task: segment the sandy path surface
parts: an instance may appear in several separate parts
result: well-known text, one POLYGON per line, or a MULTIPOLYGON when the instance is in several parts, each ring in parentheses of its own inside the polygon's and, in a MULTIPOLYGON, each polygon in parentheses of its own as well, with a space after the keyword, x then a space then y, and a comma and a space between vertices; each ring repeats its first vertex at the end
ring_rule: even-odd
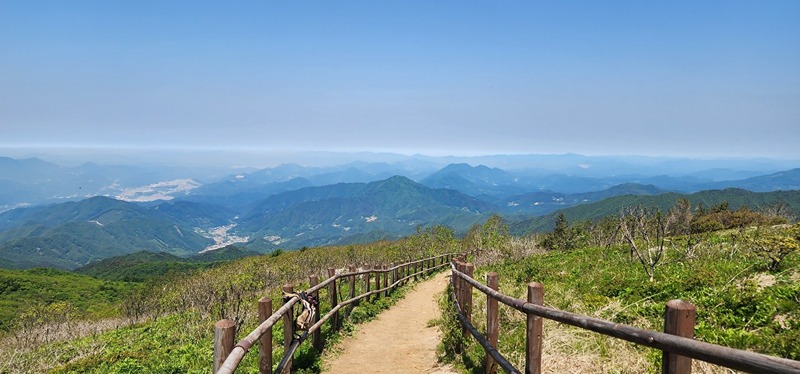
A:
POLYGON ((442 374, 455 373, 452 369, 438 364, 435 352, 439 339, 438 326, 426 327, 429 321, 438 318, 440 314, 437 303, 438 294, 445 288, 449 278, 449 272, 441 272, 433 278, 419 284, 392 307, 384 311, 374 320, 358 326, 353 336, 347 338, 342 342, 340 352, 337 356, 327 360, 325 364, 325 373, 435 373, 442 374))

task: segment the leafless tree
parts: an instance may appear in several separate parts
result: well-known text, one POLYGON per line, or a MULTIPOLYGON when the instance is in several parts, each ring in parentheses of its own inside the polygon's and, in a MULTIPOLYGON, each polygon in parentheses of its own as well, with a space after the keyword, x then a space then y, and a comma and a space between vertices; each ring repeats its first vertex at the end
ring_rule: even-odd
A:
POLYGON ((629 247, 631 261, 636 258, 651 281, 654 281, 656 268, 662 264, 667 244, 667 229, 672 224, 671 219, 672 215, 664 215, 658 210, 652 213, 640 206, 624 209, 620 221, 620 232, 629 247))

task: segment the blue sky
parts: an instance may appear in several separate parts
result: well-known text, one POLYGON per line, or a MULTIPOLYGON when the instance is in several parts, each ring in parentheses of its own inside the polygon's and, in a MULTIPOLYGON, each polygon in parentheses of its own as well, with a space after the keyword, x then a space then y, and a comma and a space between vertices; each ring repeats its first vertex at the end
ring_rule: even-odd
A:
POLYGON ((562 153, 691 156, 761 156, 798 159, 800 136, 800 1, 669 1, 658 3, 639 1, 247 1, 225 2, 185 1, 0 1, 0 147, 41 146, 366 151, 468 155, 504 153, 562 153))

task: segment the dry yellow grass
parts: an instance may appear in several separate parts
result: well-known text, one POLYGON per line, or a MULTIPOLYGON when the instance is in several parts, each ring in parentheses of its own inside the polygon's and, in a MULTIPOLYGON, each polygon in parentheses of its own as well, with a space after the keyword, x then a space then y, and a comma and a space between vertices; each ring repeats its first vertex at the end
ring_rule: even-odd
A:
MULTIPOLYGON (((543 325, 544 331, 543 340, 542 373, 639 373, 660 372, 653 365, 648 356, 650 348, 640 347, 632 343, 550 320, 544 320, 543 325)), ((524 343, 521 339, 515 343, 503 341, 503 336, 514 334, 524 334, 526 315, 502 304, 499 311, 501 335, 499 344, 501 353, 517 368, 525 368, 524 346, 515 346, 524 343)), ((563 298, 574 307, 572 311, 589 315, 599 318, 616 313, 625 308, 617 301, 585 314, 582 303, 568 291, 562 295, 550 295, 550 299, 563 298)), ((481 331, 485 325, 486 315, 486 299, 479 293, 474 293, 472 323, 481 331)), ((739 373, 733 370, 697 360, 693 360, 693 372, 705 374, 739 373)), ((650 322, 643 318, 630 323, 636 327, 658 331, 659 326, 652 326, 650 322)))
POLYGON ((88 342, 81 351, 72 351, 69 347, 51 343, 72 340, 90 336, 94 336, 103 332, 115 329, 128 323, 125 319, 115 318, 95 321, 87 320, 41 326, 34 331, 19 332, 15 335, 10 335, 0 339, 0 373, 37 373, 46 372, 59 364, 59 359, 66 354, 71 355, 73 360, 104 350, 105 345, 99 341, 88 342), (27 354, 44 346, 48 347, 34 361, 23 359, 27 354))

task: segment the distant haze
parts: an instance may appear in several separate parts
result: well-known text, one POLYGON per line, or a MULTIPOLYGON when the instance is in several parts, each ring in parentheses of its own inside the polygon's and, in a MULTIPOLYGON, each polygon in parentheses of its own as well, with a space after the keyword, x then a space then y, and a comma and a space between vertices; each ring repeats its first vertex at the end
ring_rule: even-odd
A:
POLYGON ((215 152, 256 156, 244 166, 267 166, 287 161, 294 152, 319 151, 449 155, 573 153, 607 155, 798 158, 800 138, 800 1, 541 2, 519 1, 342 1, 320 2, 290 1, 129 1, 1 1, 0 7, 0 153, 33 154, 49 148, 72 154, 118 149, 125 154, 173 151, 185 155, 198 152, 211 161, 215 152))
POLYGON ((431 172, 449 164, 464 163, 474 166, 482 165, 504 169, 537 169, 591 175, 610 175, 631 173, 643 175, 682 175, 720 169, 749 172, 755 175, 800 167, 800 157, 788 158, 741 157, 666 157, 627 155, 535 154, 496 154, 450 155, 405 154, 386 152, 273 151, 267 150, 209 150, 119 147, 113 148, 83 147, 0 147, 0 157, 23 158, 38 158, 64 166, 77 166, 88 162, 103 165, 174 166, 207 169, 206 173, 223 175, 265 168, 272 168, 284 164, 295 164, 307 167, 343 167, 349 164, 378 163, 392 164, 402 168, 414 169, 418 172, 431 172))

